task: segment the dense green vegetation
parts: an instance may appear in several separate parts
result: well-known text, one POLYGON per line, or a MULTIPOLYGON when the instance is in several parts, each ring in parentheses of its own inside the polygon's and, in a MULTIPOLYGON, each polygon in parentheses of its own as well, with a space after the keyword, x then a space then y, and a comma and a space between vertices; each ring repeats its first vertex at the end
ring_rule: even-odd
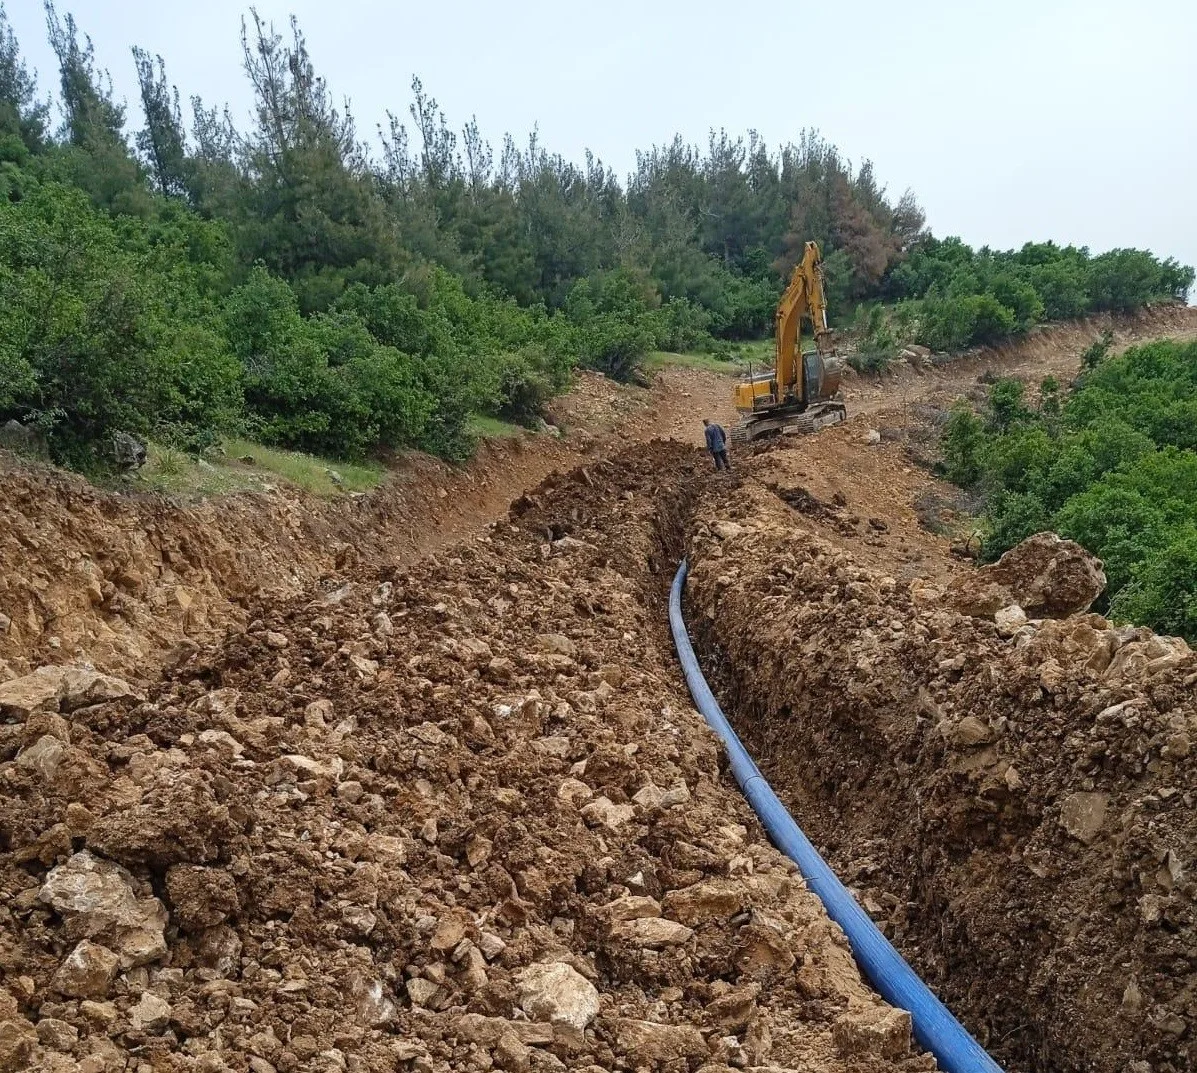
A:
POLYGON ((1193 273, 1134 250, 1101 256, 1043 246, 1001 256, 930 238, 914 197, 888 198, 868 163, 856 169, 814 134, 779 148, 717 132, 702 150, 678 141, 642 154, 625 184, 593 157, 579 168, 531 141, 522 148, 507 136, 497 154, 470 120, 458 134, 417 79, 408 124, 389 114, 375 157, 316 70, 296 24, 284 38, 251 13, 243 29, 243 62, 256 102, 249 129, 238 130, 228 111, 191 97, 189 123, 161 58, 133 49, 145 126, 132 132, 85 35, 47 2, 49 39, 59 61, 58 125, 28 73, 0 5, 0 424, 12 418, 41 432, 56 460, 87 467, 102 465, 112 432, 151 435, 173 449, 200 450, 225 433, 344 458, 361 458, 381 448, 415 446, 455 459, 469 454, 478 424, 471 415, 528 423, 578 364, 629 379, 652 351, 728 354, 732 343, 766 335, 785 275, 810 237, 823 243, 832 311, 843 316, 864 300, 899 301, 897 323, 946 347, 1023 329, 1037 319, 1095 308, 1126 308, 1185 292, 1193 273))
POLYGON ((986 413, 979 415, 963 403, 954 411, 946 427, 943 446, 946 474, 955 482, 984 492, 987 529, 985 551, 993 558, 1033 533, 1049 529, 1076 540, 1103 559, 1108 577, 1109 608, 1113 616, 1197 641, 1197 343, 1155 342, 1109 358, 1109 337, 1085 353, 1085 369, 1074 391, 1061 403, 1058 384, 1045 380, 1036 407, 1029 406, 1019 381, 1000 381, 991 387, 986 413))
POLYGON ((1127 312, 1158 301, 1185 300, 1194 279, 1194 270, 1171 259, 1160 261, 1145 250, 1119 249, 1092 257, 1087 250, 1047 243, 1029 243, 1017 251, 974 250, 955 238, 941 240, 923 234, 881 282, 880 296, 893 306, 863 306, 856 325, 862 338, 863 367, 880 364, 902 345, 912 341, 942 352, 998 342, 1042 322, 1071 318, 1097 312, 1127 312))

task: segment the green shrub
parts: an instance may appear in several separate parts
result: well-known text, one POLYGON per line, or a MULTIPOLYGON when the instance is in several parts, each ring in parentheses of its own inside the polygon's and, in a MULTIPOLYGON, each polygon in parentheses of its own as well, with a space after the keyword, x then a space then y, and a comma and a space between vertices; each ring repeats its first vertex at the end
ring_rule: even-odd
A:
POLYGON ((1049 383, 1043 386, 1039 411, 1027 409, 1021 384, 1001 381, 991 389, 986 422, 961 405, 948 422, 942 442, 945 472, 964 487, 978 485, 985 490, 986 554, 993 558, 1036 530, 1051 529, 1082 544, 1105 562, 1110 606, 1113 615, 1197 640, 1197 537, 1197 452, 1193 451, 1197 390, 1197 343, 1158 342, 1098 362, 1060 408, 1046 404, 1056 396, 1049 383))
POLYGON ((975 294, 955 297, 929 299, 925 300, 916 340, 934 350, 957 350, 967 346, 997 342, 1014 332, 1016 321, 1015 314, 990 294, 975 294))
POLYGON ((946 477, 955 483, 967 488, 977 484, 983 472, 985 441, 983 424, 967 403, 962 400, 954 406, 944 431, 942 445, 946 477))
POLYGON ((1094 369, 1106 359, 1113 345, 1113 332, 1107 329, 1102 333, 1101 337, 1084 350, 1081 355, 1081 364, 1084 369, 1094 369))

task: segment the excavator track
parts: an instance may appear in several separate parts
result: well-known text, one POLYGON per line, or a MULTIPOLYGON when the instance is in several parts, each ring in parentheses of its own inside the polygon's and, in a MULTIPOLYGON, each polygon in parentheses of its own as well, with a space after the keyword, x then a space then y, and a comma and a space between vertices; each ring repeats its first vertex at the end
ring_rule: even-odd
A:
POLYGON ((731 439, 733 443, 742 445, 785 435, 803 435, 816 432, 820 429, 841 423, 847 420, 846 407, 842 402, 826 402, 813 405, 803 411, 780 414, 774 411, 747 416, 731 429, 731 439))

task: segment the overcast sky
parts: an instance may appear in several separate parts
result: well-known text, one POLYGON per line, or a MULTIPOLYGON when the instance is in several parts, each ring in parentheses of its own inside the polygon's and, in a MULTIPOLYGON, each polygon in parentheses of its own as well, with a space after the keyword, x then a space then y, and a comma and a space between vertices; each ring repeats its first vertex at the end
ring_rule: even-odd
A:
MULTIPOLYGON (((474 113, 493 144, 508 130, 520 140, 538 123, 544 146, 579 161, 588 147, 623 176, 634 163, 635 150, 681 135, 704 143, 709 128, 756 129, 772 144, 795 138, 803 127, 816 128, 855 162, 869 157, 893 194, 913 188, 935 233, 1002 248, 1047 238, 1100 250, 1135 245, 1197 265, 1197 1, 1145 0, 1134 7, 1111 0, 1006 0, 1001 4, 948 0, 830 2, 622 0, 576 4, 530 0, 406 4, 384 0, 261 0, 257 10, 283 28, 289 13, 298 15, 317 68, 338 96, 349 96, 361 132, 372 132, 388 108, 406 117, 411 76, 417 73, 457 129, 474 113)), ((140 123, 130 45, 161 53, 183 96, 230 103, 240 123, 248 118, 249 92, 240 65, 241 0, 58 0, 59 12, 72 11, 140 123)), ((58 88, 40 0, 7 0, 8 17, 43 88, 58 88)))

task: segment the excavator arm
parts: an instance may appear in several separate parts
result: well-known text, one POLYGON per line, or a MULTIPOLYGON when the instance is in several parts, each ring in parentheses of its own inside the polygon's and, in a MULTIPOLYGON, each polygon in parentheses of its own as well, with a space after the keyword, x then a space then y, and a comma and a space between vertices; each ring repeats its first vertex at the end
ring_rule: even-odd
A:
POLYGON ((803 258, 794 268, 790 282, 779 303, 775 316, 775 378, 779 400, 804 404, 808 402, 808 393, 803 372, 801 349, 801 326, 803 317, 809 317, 813 326, 816 346, 821 354, 830 348, 820 251, 816 241, 807 241, 803 258))
POLYGON ((801 261, 795 267, 775 313, 775 356, 772 370, 758 375, 749 374, 736 388, 736 408, 743 417, 733 431, 733 439, 743 442, 784 432, 810 431, 846 420, 846 409, 838 395, 839 373, 827 317, 821 255, 817 242, 807 241, 801 261), (811 320, 817 352, 804 356, 801 349, 801 333, 804 317, 811 320))

